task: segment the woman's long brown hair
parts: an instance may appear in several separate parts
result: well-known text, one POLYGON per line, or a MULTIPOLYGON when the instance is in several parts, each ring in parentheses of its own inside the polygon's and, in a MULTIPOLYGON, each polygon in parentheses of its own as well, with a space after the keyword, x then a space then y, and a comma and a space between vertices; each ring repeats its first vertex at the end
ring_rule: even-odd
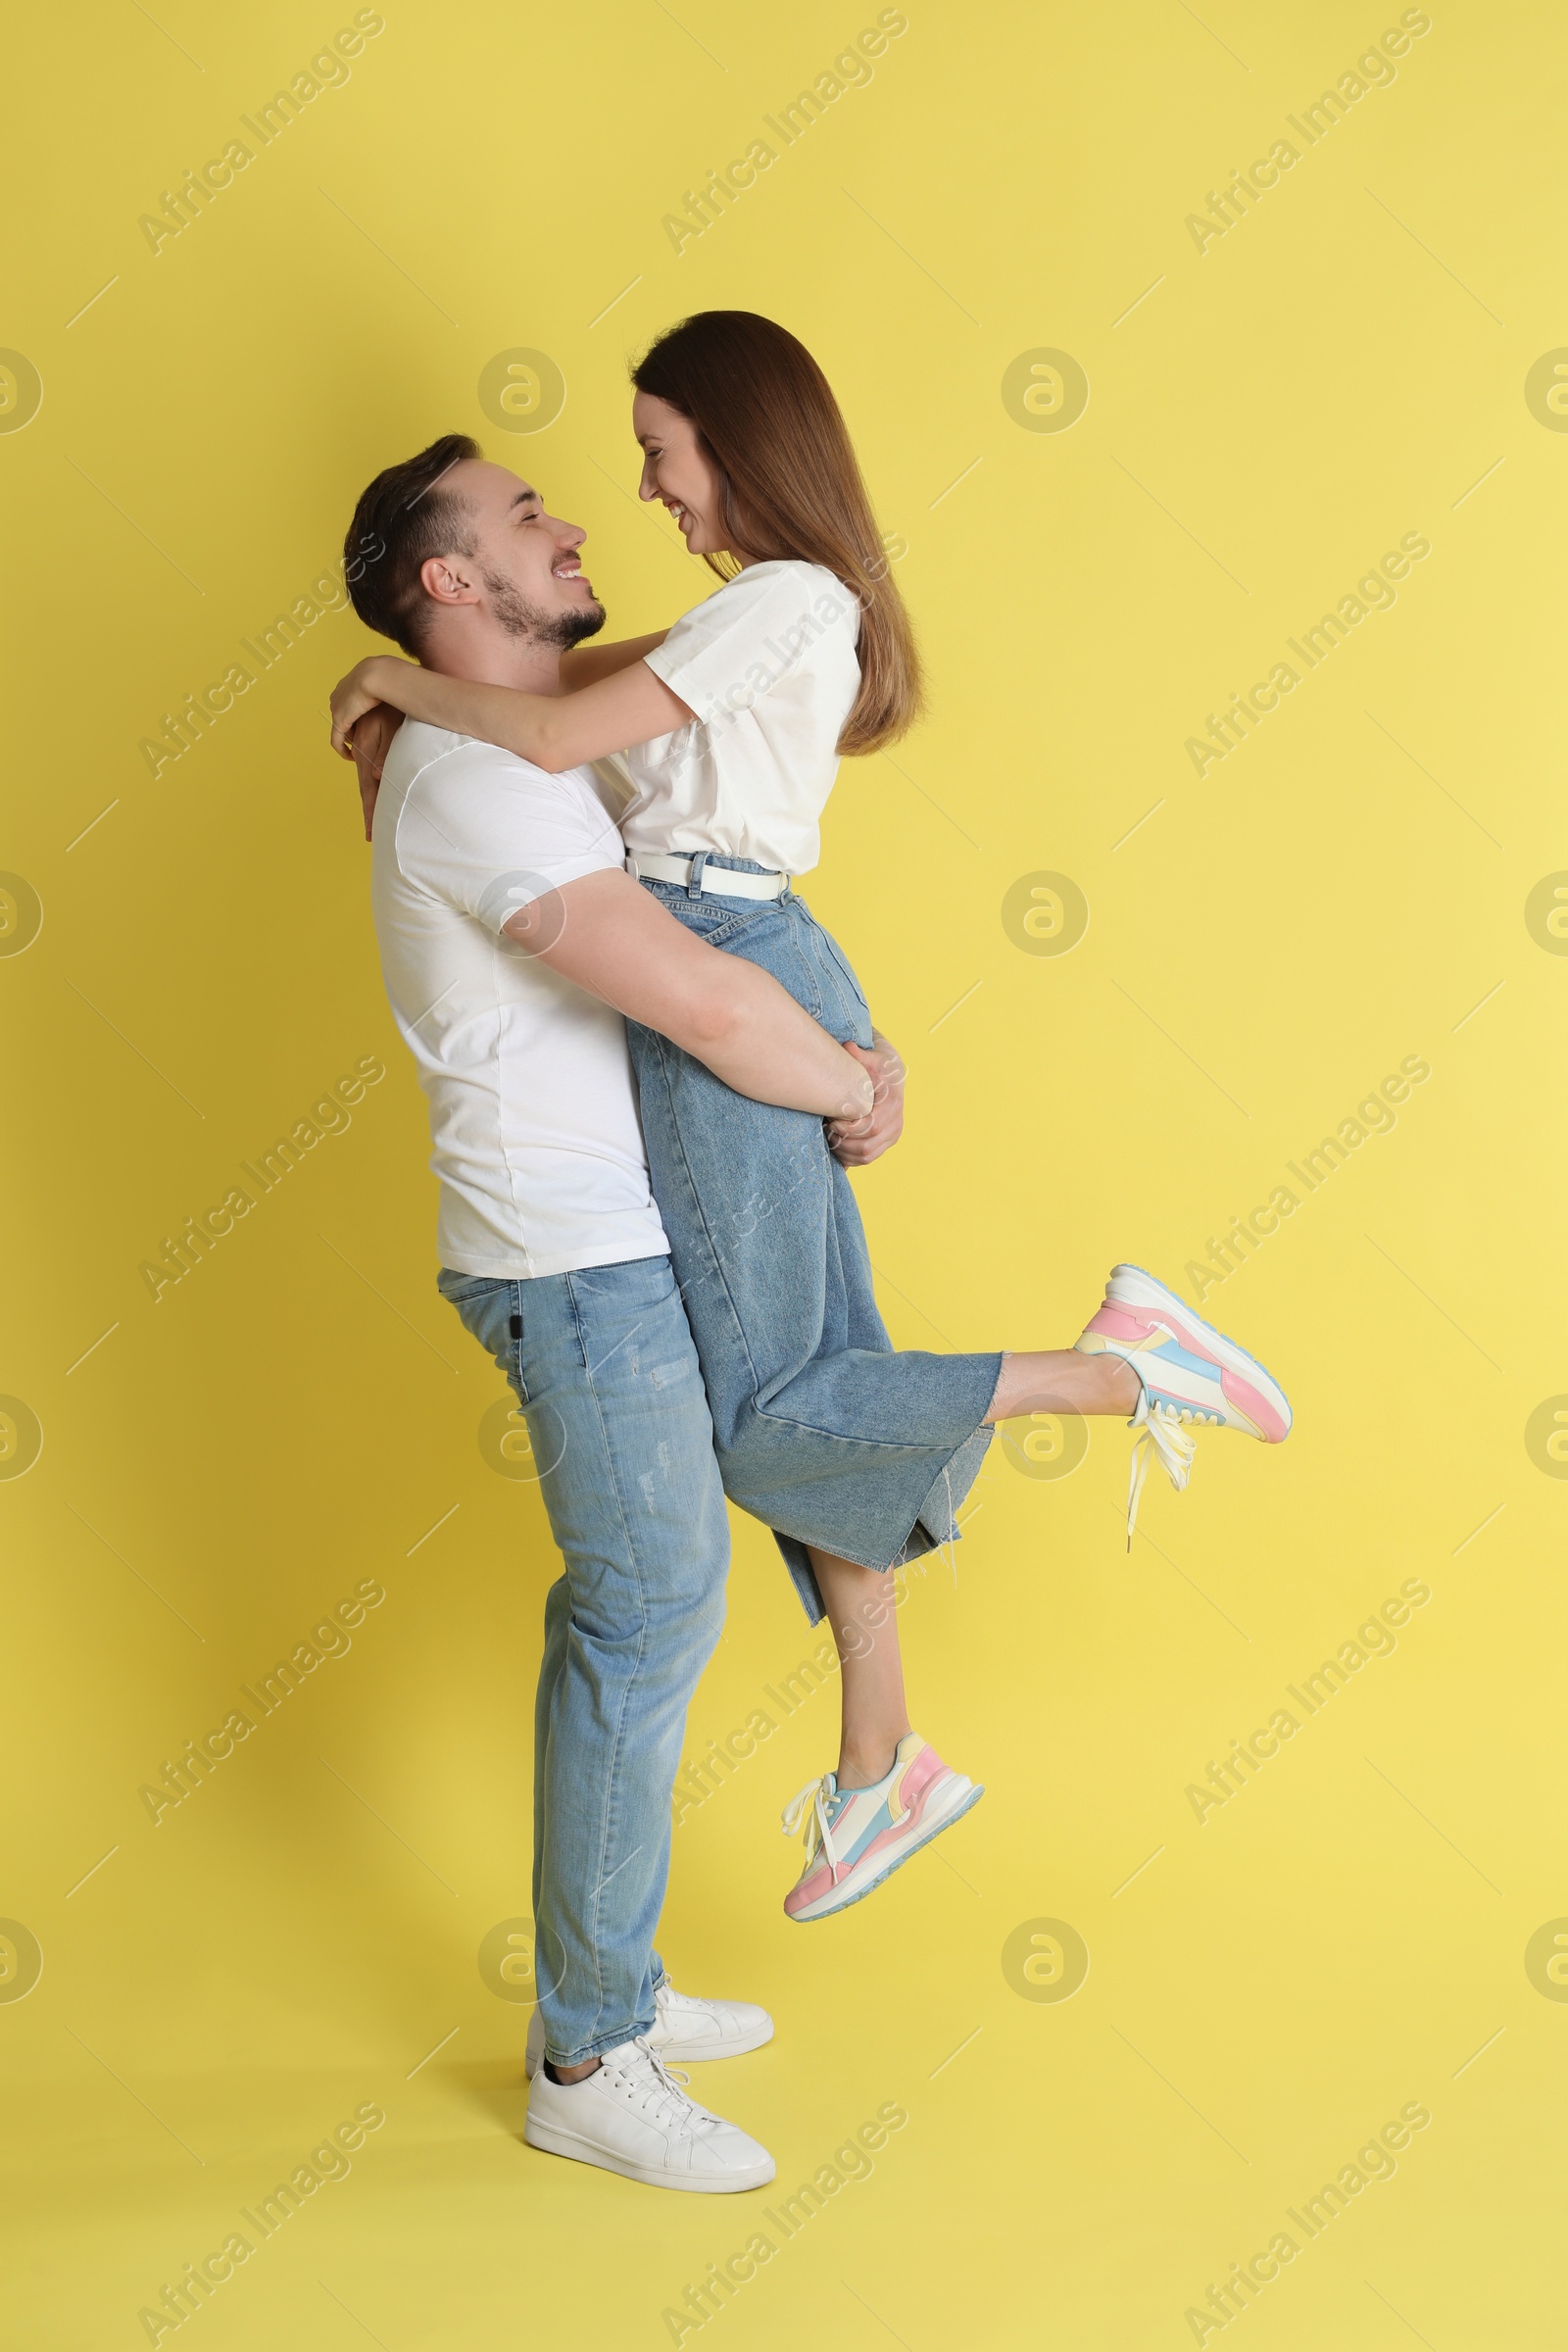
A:
MULTIPOLYGON (((662 334, 632 372, 633 384, 690 417, 719 477, 722 519, 733 546, 756 560, 797 559, 824 566, 854 595, 862 610, 858 646, 861 684, 837 745, 843 754, 870 754, 899 740, 923 704, 920 663, 907 612, 893 580, 847 427, 826 377, 806 348, 784 328, 761 316, 742 311, 710 311, 692 316, 662 334)), ((727 580, 739 569, 733 558, 709 555, 709 566, 727 580)))

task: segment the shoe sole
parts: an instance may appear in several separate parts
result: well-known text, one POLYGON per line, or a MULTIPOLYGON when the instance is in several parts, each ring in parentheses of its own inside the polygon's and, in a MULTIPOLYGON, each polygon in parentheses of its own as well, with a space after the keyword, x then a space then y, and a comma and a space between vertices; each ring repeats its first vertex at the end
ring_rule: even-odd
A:
MULTIPOLYGON (((664 2063, 682 2065, 748 2054, 773 2039, 775 2029, 770 2018, 764 2028, 716 2047, 710 2041, 686 2044, 676 2040, 652 2045, 664 2063)), ((525 2054, 525 2079, 531 2082, 538 2071, 539 2061, 530 2049, 525 2054)))
POLYGON ((1210 1355, 1220 1366, 1248 1384, 1273 1408, 1284 1427, 1280 1439, 1264 1439, 1265 1443, 1281 1443, 1293 1425, 1292 1409, 1280 1385, 1253 1354, 1202 1319, 1162 1283, 1140 1266, 1125 1263, 1113 1269, 1106 1291, 1107 1304, 1161 1311, 1177 1324, 1176 1338, 1194 1353, 1210 1355), (1135 1276, 1136 1282, 1118 1286, 1119 1277, 1135 1276))
POLYGON ((911 1859, 944 1831, 964 1816, 985 1793, 984 1785, 978 1785, 949 1812, 925 1829, 888 1864, 852 1894, 842 1895, 836 1901, 826 1898, 807 1912, 784 1915, 794 1924, 811 1924, 853 1906, 880 1888, 899 1868, 911 1859))
POLYGON ((523 2136, 526 2143, 537 2150, 593 2166, 646 2185, 692 2193, 714 2194, 739 2193, 768 2185, 776 2177, 776 2165, 769 2159, 765 2171, 756 2167, 751 2173, 722 2175, 680 2174, 637 2165, 573 2134, 535 2122, 531 2115, 525 2119, 523 2136))

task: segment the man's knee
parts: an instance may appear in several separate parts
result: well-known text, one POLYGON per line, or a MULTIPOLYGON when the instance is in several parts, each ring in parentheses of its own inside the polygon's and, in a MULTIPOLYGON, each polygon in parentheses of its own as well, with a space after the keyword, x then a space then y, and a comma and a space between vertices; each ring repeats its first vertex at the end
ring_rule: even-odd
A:
POLYGON ((681 1531, 676 1556, 661 1562, 658 1572, 645 1577, 642 1590, 643 1610, 651 1631, 660 1635, 671 1629, 701 1630, 710 1649, 719 1640, 725 1622, 729 1561, 728 1524, 719 1505, 718 1527, 704 1540, 703 1532, 691 1526, 681 1531))

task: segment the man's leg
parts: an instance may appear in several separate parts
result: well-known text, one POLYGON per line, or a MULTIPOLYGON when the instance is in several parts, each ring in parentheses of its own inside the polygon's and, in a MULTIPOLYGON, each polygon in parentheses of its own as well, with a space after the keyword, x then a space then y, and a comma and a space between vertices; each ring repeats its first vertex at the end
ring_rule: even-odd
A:
POLYGON ((553 1529, 566 1568, 546 1603, 546 1641, 537 1712, 535 1901, 536 1966, 549 2060, 567 2074, 652 2026, 658 1970, 651 1944, 667 1879, 671 1791, 690 1696, 722 1626, 727 1528, 695 1351, 666 1258, 653 1258, 522 1283, 493 1284, 444 1276, 442 1288, 519 1386, 553 1529))
POLYGON ((542 1893, 547 1777, 546 1770, 549 1731, 556 1689, 565 1662, 571 1609, 569 1578, 564 1573, 547 1592, 544 1615, 544 1639, 534 1710, 532 1909, 536 1929, 535 1983, 541 1997, 548 1982, 536 1941, 542 1893))

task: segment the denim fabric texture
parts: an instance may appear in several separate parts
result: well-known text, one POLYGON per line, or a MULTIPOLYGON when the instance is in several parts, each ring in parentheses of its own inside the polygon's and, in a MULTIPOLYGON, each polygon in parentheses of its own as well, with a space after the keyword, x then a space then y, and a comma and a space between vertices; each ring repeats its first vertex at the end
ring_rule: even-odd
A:
POLYGON ((437 1287, 510 1380, 525 1415, 544 1501, 565 1570, 546 1595, 544 1647, 535 1712, 533 1904, 538 1986, 550 2060, 567 2066, 601 2054, 652 2027, 662 1967, 652 1945, 668 1876, 672 1790, 690 1697, 722 1629, 729 1534, 698 1360, 668 1257, 657 1256, 528 1281, 441 1272, 437 1287))
MULTIPOLYGON (((876 1305, 863 1229, 847 1174, 829 1154, 821 1119, 741 1098, 667 1039, 628 1023, 652 1180, 703 1370, 724 1487, 733 1501, 771 1527, 810 1621, 824 1614, 808 1546, 883 1571, 956 1539, 955 1514, 977 1472, 992 1434, 982 1424, 1000 1374, 1002 1356, 893 1350, 876 1305)), ((767 971, 839 1042, 870 1046, 872 1031, 866 1000, 844 954, 794 892, 766 903, 722 897, 723 870, 763 871, 748 860, 709 858, 694 861, 690 885, 642 882, 696 936, 767 971)))

